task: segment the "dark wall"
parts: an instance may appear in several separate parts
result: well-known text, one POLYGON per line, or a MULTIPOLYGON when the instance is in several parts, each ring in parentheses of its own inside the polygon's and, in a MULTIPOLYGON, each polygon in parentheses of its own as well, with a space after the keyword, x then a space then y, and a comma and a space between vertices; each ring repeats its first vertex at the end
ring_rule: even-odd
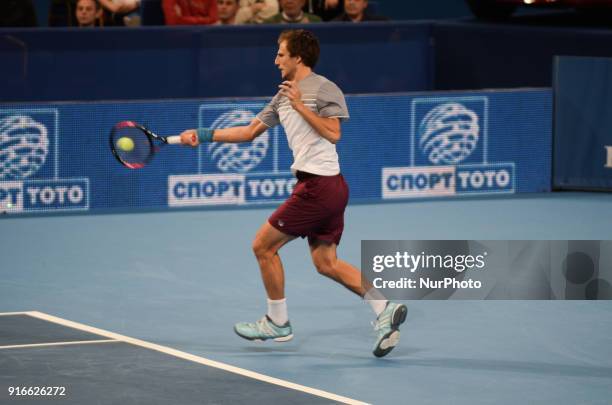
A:
MULTIPOLYGON (((26 29, 0 30, 0 101, 30 101, 221 97, 244 97, 273 95, 280 78, 274 60, 277 49, 276 40, 283 26, 209 27, 142 27, 138 29, 108 28, 97 30, 81 30, 77 28, 26 29)), ((321 58, 315 70, 336 82, 348 93, 362 93, 430 90, 433 82, 430 39, 432 30, 429 23, 370 23, 366 25, 336 24, 312 25, 308 27, 316 33, 322 43, 321 58)))
MULTIPOLYGON (((277 47, 276 38, 285 25, 225 27, 215 26, 115 28, 88 30, 73 28, 0 29, 0 101, 32 101, 223 97, 247 97, 272 95, 280 78, 273 62, 277 47)), ((327 23, 307 26, 320 37, 323 53, 315 70, 336 82, 348 93, 372 93, 552 86, 552 59, 558 55, 591 56, 612 56, 612 31, 598 29, 485 24, 474 21, 460 22, 381 22, 362 24, 327 23)))
POLYGON ((557 55, 612 56, 612 31, 554 27, 535 27, 473 23, 439 22, 433 26, 435 71, 434 88, 440 90, 528 87, 552 87, 552 70, 553 58, 557 55))
POLYGON ((598 190, 612 191, 612 113, 612 58, 572 57, 558 57, 555 62, 555 121, 554 152, 555 156, 554 167, 554 186, 561 189, 598 190))

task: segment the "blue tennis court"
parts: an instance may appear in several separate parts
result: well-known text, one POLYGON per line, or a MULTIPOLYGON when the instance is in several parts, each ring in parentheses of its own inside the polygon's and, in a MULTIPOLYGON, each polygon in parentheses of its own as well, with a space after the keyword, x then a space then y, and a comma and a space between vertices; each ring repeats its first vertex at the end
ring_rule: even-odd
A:
MULTIPOLYGON (((0 219, 0 256, 2 260, 0 290, 0 373, 0 403, 11 403, 19 398, 8 396, 9 386, 66 386, 66 396, 55 398, 63 403, 82 403, 93 396, 101 403, 241 403, 246 401, 296 403, 364 402, 378 404, 517 404, 608 404, 612 394, 612 303, 608 301, 411 301, 399 346, 382 360, 370 355, 374 337, 370 324, 374 317, 368 305, 342 288, 317 274, 312 265, 305 240, 295 240, 280 251, 286 270, 288 311, 294 328, 295 340, 285 343, 251 343, 236 336, 231 328, 236 321, 252 321, 265 313, 265 296, 256 262, 250 250, 251 238, 273 208, 235 210, 10 218, 0 219)), ((612 195, 588 193, 557 193, 504 198, 470 199, 348 206, 345 233, 338 252, 345 260, 359 264, 361 239, 608 239, 612 223, 609 211, 612 195)), ((46 399, 28 397, 26 403, 42 403, 46 399)))

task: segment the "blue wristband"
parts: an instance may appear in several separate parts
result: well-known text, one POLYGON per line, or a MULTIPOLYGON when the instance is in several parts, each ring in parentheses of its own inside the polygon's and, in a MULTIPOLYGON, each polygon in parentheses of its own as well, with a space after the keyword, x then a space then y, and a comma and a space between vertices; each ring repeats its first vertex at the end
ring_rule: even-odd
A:
POLYGON ((209 128, 198 128, 197 131, 198 139, 200 143, 209 143, 213 141, 213 138, 214 130, 209 128))

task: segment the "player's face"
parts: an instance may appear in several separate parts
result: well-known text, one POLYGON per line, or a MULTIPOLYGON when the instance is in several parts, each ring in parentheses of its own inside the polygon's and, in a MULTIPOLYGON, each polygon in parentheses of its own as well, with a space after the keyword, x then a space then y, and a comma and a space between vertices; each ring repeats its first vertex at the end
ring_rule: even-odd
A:
POLYGON ((281 76, 283 80, 293 80, 297 69, 299 57, 294 57, 290 56, 287 46, 286 41, 282 41, 279 45, 279 48, 275 60, 275 65, 279 68, 281 72, 281 76))

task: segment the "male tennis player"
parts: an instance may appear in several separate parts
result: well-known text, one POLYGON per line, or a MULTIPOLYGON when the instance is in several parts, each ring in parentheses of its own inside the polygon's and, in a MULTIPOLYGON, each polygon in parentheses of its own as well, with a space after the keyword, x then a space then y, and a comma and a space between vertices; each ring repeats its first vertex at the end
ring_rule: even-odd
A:
POLYGON ((283 31, 278 40, 279 46, 275 61, 283 80, 276 95, 249 125, 214 130, 203 128, 186 130, 181 135, 181 143, 193 146, 206 142, 248 142, 280 123, 284 128, 295 160, 291 167, 298 180, 291 195, 260 228, 255 237, 252 248, 257 259, 268 298, 268 310, 266 316, 254 323, 237 323, 234 331, 244 339, 286 341, 293 338, 284 291, 284 271, 278 252, 281 247, 297 237, 307 237, 313 262, 318 272, 341 284, 358 295, 367 299, 377 316, 374 326, 377 334, 373 352, 378 358, 387 355, 399 341, 399 326, 406 319, 407 306, 376 298, 373 291, 367 291, 361 284, 361 272, 350 264, 337 258, 336 252, 344 227, 344 213, 349 195, 347 184, 341 174, 335 145, 341 138, 341 121, 350 118, 343 93, 334 83, 312 71, 319 57, 319 41, 310 31, 299 29, 283 31))

